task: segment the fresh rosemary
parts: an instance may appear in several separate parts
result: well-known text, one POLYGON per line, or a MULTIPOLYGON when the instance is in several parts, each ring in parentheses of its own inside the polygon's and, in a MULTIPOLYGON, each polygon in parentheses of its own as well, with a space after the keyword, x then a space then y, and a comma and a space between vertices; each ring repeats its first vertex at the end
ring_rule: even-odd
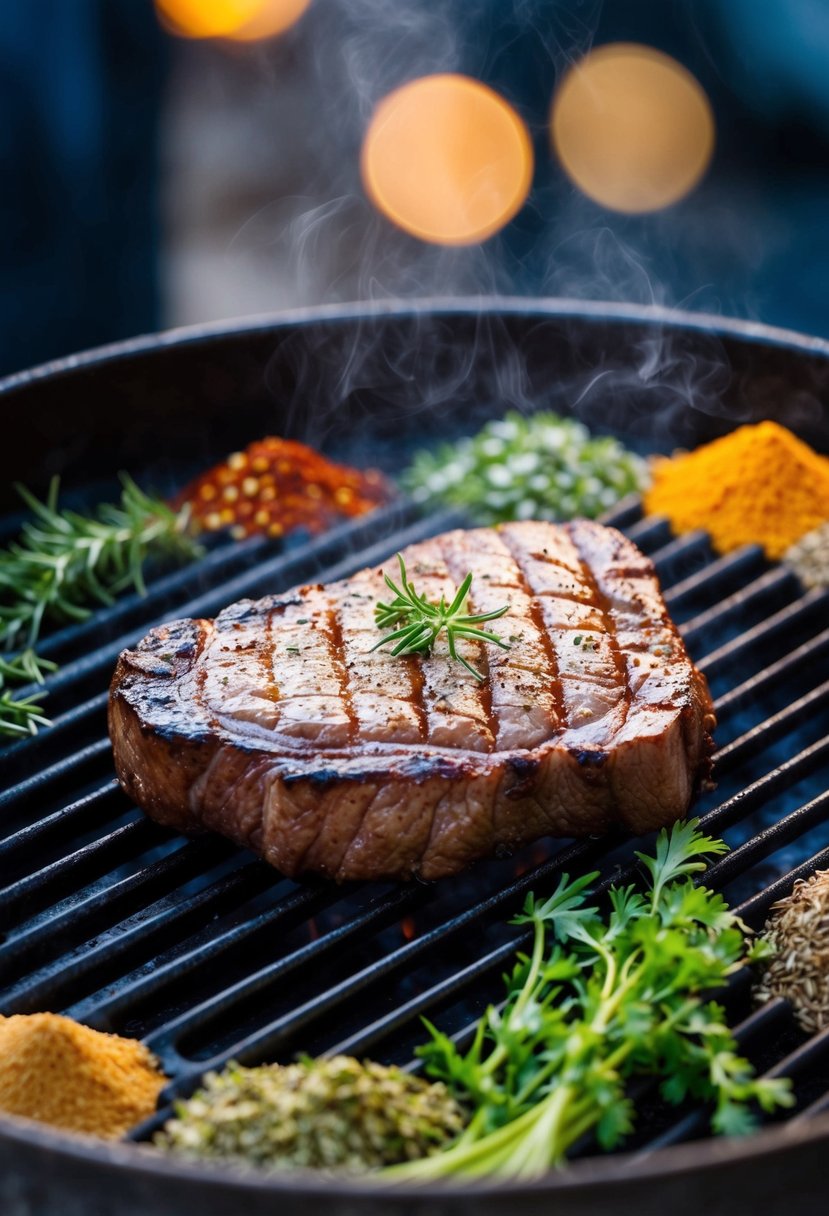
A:
POLYGON ((53 478, 46 500, 42 502, 23 486, 16 487, 35 517, 24 525, 19 539, 0 552, 0 646, 35 645, 45 621, 81 621, 90 615, 93 604, 110 604, 116 595, 130 587, 144 594, 143 565, 148 555, 165 553, 187 561, 198 555, 199 547, 186 531, 187 515, 172 511, 162 500, 146 495, 126 474, 121 475, 123 490, 119 504, 100 504, 90 516, 58 508, 59 479, 53 478))
POLYGON ((26 697, 15 698, 8 688, 7 684, 43 684, 44 674, 58 669, 56 663, 38 656, 32 649, 28 649, 11 659, 0 658, 0 736, 17 737, 36 734, 39 727, 50 725, 50 720, 44 716, 40 702, 44 694, 37 691, 26 697))
POLYGON ((497 635, 477 628, 479 624, 502 617, 509 609, 509 604, 486 613, 467 614, 463 611, 473 578, 472 572, 467 574, 449 605, 442 594, 439 604, 431 603, 417 591, 409 580, 403 556, 397 553, 402 587, 397 586, 389 576, 384 574, 385 582, 395 597, 388 605, 380 600, 375 607, 375 622, 380 629, 398 626, 377 642, 372 651, 389 643, 394 643, 391 654, 396 656, 417 653, 430 653, 441 632, 445 631, 450 656, 461 664, 480 682, 486 677, 471 665, 456 649, 457 638, 469 638, 497 645, 503 649, 509 649, 510 645, 497 635))
POLYGON ((8 686, 43 682, 44 673, 55 670, 57 665, 37 656, 33 650, 46 622, 81 621, 90 615, 95 604, 109 605, 117 594, 131 587, 144 594, 143 566, 148 556, 167 555, 183 561, 197 557, 201 549, 187 532, 188 513, 172 511, 163 500, 145 494, 125 473, 121 477, 123 488, 119 504, 100 504, 90 516, 58 507, 59 480, 54 477, 44 502, 23 487, 16 488, 34 516, 23 525, 19 538, 0 552, 0 650, 12 651, 26 647, 17 657, 0 660, 0 735, 17 736, 35 733, 40 726, 50 725, 40 706, 41 692, 16 698, 8 686))

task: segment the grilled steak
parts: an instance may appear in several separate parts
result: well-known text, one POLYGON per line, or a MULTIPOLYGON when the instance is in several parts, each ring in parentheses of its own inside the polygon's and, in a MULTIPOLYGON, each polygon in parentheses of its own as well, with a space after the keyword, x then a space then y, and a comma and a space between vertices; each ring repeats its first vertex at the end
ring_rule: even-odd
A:
POLYGON ((189 833, 212 829, 253 850, 289 877, 311 870, 340 879, 450 875, 478 859, 547 835, 580 836, 601 832, 617 823, 639 834, 683 816, 698 784, 708 776, 714 719, 705 679, 693 666, 661 598, 652 564, 618 531, 580 520, 561 526, 534 521, 449 533, 410 547, 403 553, 413 582, 429 600, 448 599, 469 570, 474 575, 468 612, 484 612, 510 602, 510 612, 491 627, 510 643, 510 650, 467 640, 458 648, 487 677, 480 684, 449 656, 442 637, 429 656, 396 657, 370 648, 379 640, 373 605, 387 594, 380 569, 368 569, 335 584, 303 586, 286 594, 231 605, 214 620, 180 620, 157 628, 120 657, 111 687, 110 730, 120 783, 152 819, 189 833))

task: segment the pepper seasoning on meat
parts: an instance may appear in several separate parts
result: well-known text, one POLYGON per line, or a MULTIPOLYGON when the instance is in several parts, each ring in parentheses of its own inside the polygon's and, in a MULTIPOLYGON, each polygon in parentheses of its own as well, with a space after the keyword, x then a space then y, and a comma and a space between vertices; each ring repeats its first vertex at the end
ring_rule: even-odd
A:
POLYGON ((202 531, 217 531, 227 528, 235 539, 261 534, 277 538, 300 527, 314 533, 322 532, 339 519, 359 516, 390 500, 393 494, 391 485, 378 470, 360 470, 333 462, 303 443, 271 436, 258 440, 191 482, 173 502, 176 509, 189 504, 193 528, 202 531))
POLYGON ((147 1048, 138 1041, 96 1031, 65 1017, 46 1012, 0 1018, 0 1112, 28 1118, 68 1131, 84 1133, 107 1139, 117 1139, 155 1111, 159 1093, 167 1081, 147 1048))
POLYGON ((730 434, 689 453, 654 462, 652 486, 643 494, 646 513, 667 516, 676 534, 702 529, 708 532, 717 551, 724 553, 748 544, 759 544, 770 559, 780 559, 792 544, 829 518, 829 459, 819 455, 784 427, 768 420, 758 424, 742 426, 730 434))

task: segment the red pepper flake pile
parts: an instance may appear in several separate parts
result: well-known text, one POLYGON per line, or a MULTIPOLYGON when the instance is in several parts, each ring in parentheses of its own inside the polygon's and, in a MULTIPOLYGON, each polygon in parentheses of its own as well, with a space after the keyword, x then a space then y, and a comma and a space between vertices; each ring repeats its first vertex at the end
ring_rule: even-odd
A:
POLYGON ((175 508, 189 504, 194 528, 200 531, 216 531, 228 528, 235 539, 262 534, 276 538, 301 527, 315 534, 322 532, 339 518, 359 516, 390 500, 393 492, 390 484, 378 470, 360 470, 334 463, 304 444, 276 437, 266 437, 229 456, 227 460, 191 482, 174 502, 175 508))

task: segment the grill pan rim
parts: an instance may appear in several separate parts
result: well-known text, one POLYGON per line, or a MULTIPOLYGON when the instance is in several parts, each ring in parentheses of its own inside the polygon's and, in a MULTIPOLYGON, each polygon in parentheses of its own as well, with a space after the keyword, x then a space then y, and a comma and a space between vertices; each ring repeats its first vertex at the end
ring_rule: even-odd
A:
POLYGON ((587 301, 563 297, 491 296, 484 300, 475 296, 436 296, 416 300, 392 299, 376 303, 363 301, 309 306, 246 316, 234 321, 223 320, 163 330, 92 348, 0 378, 0 397, 45 380, 55 380, 116 362, 181 347, 218 342, 319 324, 349 324, 385 319, 429 319, 457 315, 472 317, 536 316, 540 319, 606 322, 667 328, 734 339, 754 345, 769 346, 829 359, 829 340, 764 323, 654 305, 639 305, 608 301, 587 301))
MULTIPOLYGON (((763 1158, 778 1157, 793 1148, 829 1149, 829 1115, 814 1119, 763 1129, 746 1140, 708 1139, 663 1148, 637 1160, 635 1152, 575 1161, 564 1171, 530 1182, 467 1182, 461 1185, 397 1186, 390 1188, 343 1178, 321 1179, 306 1174, 266 1175, 177 1161, 126 1144, 77 1140, 41 1125, 0 1117, 0 1143, 3 1155, 45 1152, 68 1165, 105 1166, 159 1186, 167 1179, 192 1183, 207 1180, 240 1195, 293 1195, 307 1200, 313 1198, 375 1201, 403 1205, 418 1199, 502 1198, 600 1192, 635 1180, 659 1182, 714 1171, 723 1164, 749 1167, 763 1158)), ((663 328, 674 333, 701 333, 732 339, 753 348, 770 347, 829 363, 829 341, 761 323, 660 307, 562 298, 496 297, 439 297, 423 299, 323 305, 178 328, 102 346, 19 372, 0 380, 0 397, 129 361, 155 357, 175 348, 206 346, 315 325, 357 325, 387 318, 408 320, 461 316, 494 320, 512 316, 554 320, 663 328)))
POLYGON ((502 1198, 581 1192, 592 1186, 598 1188, 621 1186, 633 1179, 655 1183, 702 1172, 724 1164, 736 1167, 765 1159, 792 1148, 829 1145, 829 1114, 807 1121, 759 1130, 744 1138, 709 1138, 662 1148, 636 1161, 636 1153, 617 1153, 572 1161, 563 1170, 524 1182, 488 1180, 453 1183, 397 1184, 392 1187, 339 1175, 317 1177, 310 1172, 296 1171, 283 1175, 239 1169, 227 1165, 185 1161, 120 1141, 100 1142, 64 1135, 32 1120, 31 1131, 26 1121, 0 1115, 0 1141, 7 1147, 42 1149, 72 1162, 113 1165, 153 1182, 172 1177, 180 1181, 229 1182, 234 1189, 257 1194, 289 1194, 306 1198, 389 1201, 496 1196, 502 1198))

